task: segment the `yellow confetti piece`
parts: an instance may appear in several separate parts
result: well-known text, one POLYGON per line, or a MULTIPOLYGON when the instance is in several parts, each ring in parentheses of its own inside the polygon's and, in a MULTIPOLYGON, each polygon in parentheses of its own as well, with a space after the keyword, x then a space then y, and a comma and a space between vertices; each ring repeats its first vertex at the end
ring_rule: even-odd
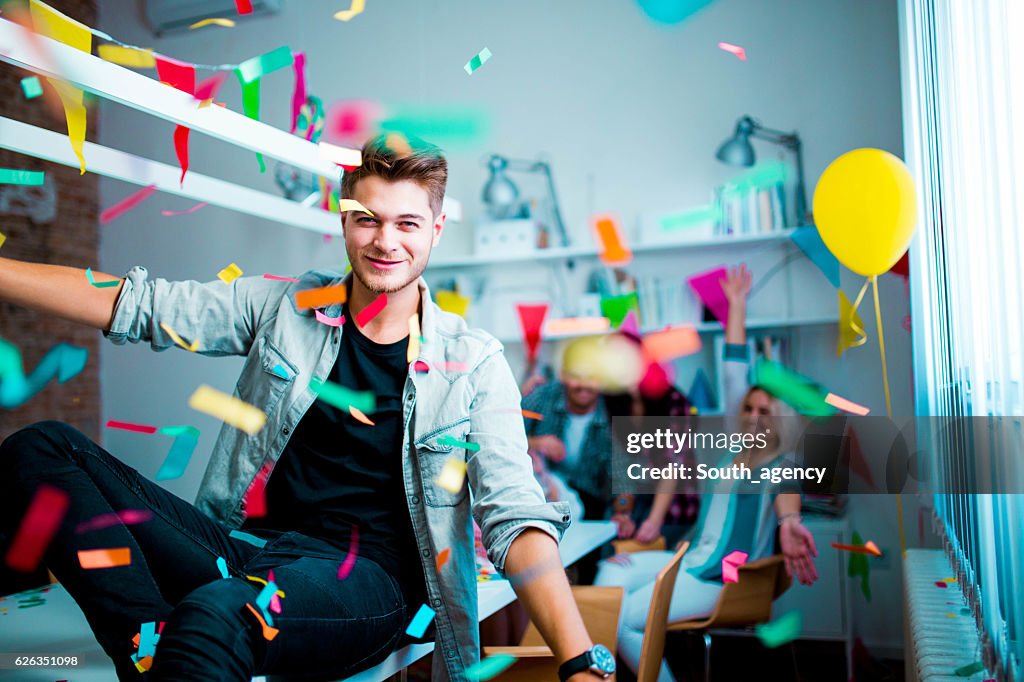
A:
POLYGON ((140 673, 144 673, 148 671, 151 667, 153 662, 153 656, 147 656, 135 662, 135 666, 140 673))
POLYGON ((217 276, 227 284, 229 284, 239 277, 242 276, 243 272, 235 263, 232 263, 219 272, 217 276))
POLYGON ((830 405, 844 411, 861 416, 867 415, 870 411, 870 409, 830 392, 825 398, 825 402, 830 405))
POLYGON ((465 477, 467 466, 465 461, 456 457, 450 457, 446 462, 441 472, 435 480, 435 483, 449 492, 456 494, 461 490, 465 477))
MULTIPOLYGON (((246 578, 251 581, 257 582, 265 586, 269 583, 264 579, 257 576, 247 575, 246 574, 246 578)), ((275 593, 278 597, 283 598, 286 596, 284 590, 277 590, 275 593)))
POLYGON ((188 403, 191 408, 218 418, 231 425, 251 435, 256 433, 262 429, 266 421, 266 415, 259 409, 239 399, 202 384, 190 398, 188 403))
POLYGON ((168 324, 161 322, 159 325, 162 330, 167 333, 176 344, 188 351, 195 352, 198 350, 198 341, 193 341, 192 345, 187 345, 184 341, 168 324))
POLYGON ((409 319, 409 343, 407 353, 407 362, 412 363, 420 356, 420 340, 421 334, 419 322, 418 313, 414 313, 409 319))
POLYGON ((438 290, 435 295, 435 301, 442 310, 453 313, 464 318, 471 300, 469 297, 463 296, 453 291, 438 290))
POLYGON ((347 148, 320 141, 318 144, 318 150, 320 158, 342 166, 357 167, 362 165, 361 150, 347 148))
POLYGON ((100 58, 113 63, 133 68, 155 68, 156 64, 152 50, 141 50, 110 44, 106 44, 98 46, 98 53, 100 58))
POLYGON ((361 211, 371 216, 375 215, 366 208, 359 202, 353 199, 340 199, 338 202, 338 208, 339 212, 354 211, 361 211))
POLYGON ((364 413, 354 406, 350 405, 349 410, 352 417, 364 424, 371 426, 375 426, 375 423, 368 418, 364 413))
POLYGON ((333 15, 334 19, 346 22, 357 16, 363 12, 365 7, 365 0, 352 0, 350 7, 350 9, 338 11, 333 15))
POLYGON ((208 18, 194 23, 188 27, 192 30, 200 28, 210 25, 215 25, 228 28, 232 28, 236 25, 234 21, 226 18, 208 18))
POLYGON ((6 240, 6 236, 2 233, 0 233, 0 247, 2 247, 6 240))

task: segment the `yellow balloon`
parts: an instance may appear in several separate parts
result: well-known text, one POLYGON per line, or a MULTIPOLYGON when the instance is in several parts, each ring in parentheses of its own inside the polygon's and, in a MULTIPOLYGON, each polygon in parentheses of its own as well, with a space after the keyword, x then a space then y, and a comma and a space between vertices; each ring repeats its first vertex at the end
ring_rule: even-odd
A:
POLYGON ((859 275, 874 276, 887 272, 901 257, 908 247, 917 224, 915 187, 910 172, 898 157, 880 149, 862 148, 845 153, 828 166, 818 182, 813 199, 814 218, 823 241, 840 262, 859 275))

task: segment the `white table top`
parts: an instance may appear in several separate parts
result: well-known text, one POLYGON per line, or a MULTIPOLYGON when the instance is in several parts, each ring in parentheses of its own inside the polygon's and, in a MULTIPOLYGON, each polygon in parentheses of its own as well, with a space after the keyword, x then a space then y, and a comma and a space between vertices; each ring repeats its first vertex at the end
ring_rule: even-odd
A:
MULTIPOLYGON (((22 682, 52 682, 58 679, 67 679, 76 682, 109 682, 115 678, 113 667, 91 633, 83 614, 69 594, 58 584, 43 595, 46 604, 22 609, 18 607, 19 595, 8 595, 0 603, 0 630, 0 652, 40 656, 78 656, 81 664, 73 668, 17 668, 17 679, 22 682)), ((563 564, 567 566, 615 536, 615 525, 609 522, 576 522, 566 533, 559 548, 563 564)), ((432 651, 433 643, 408 646, 396 652, 378 666, 349 679, 353 681, 368 682, 383 680, 432 651)), ((494 580, 478 584, 479 616, 481 620, 514 601, 515 595, 507 580, 494 580)), ((12 678, 12 668, 0 668, 0 679, 12 678)), ((5 664, 4 656, 0 653, 0 665, 5 664)), ((253 678, 255 682, 264 678, 253 678)))

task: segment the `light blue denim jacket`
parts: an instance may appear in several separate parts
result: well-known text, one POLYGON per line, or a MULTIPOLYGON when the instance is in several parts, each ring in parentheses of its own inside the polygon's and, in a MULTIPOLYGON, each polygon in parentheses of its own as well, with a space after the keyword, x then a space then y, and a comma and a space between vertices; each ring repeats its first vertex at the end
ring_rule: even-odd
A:
MULTIPOLYGON (((559 540, 571 521, 567 503, 547 503, 533 476, 520 408, 520 394, 499 342, 484 331, 468 328, 461 317, 442 311, 432 301, 426 284, 420 279, 423 341, 419 359, 428 364, 428 373, 409 371, 404 387, 404 433, 402 453, 405 493, 431 606, 435 611, 437 642, 432 680, 462 679, 465 668, 479 659, 476 574, 471 516, 479 524, 490 559, 501 572, 512 540, 527 527, 539 528, 559 540), (455 494, 433 483, 454 448, 438 441, 444 436, 481 445, 478 453, 460 449, 467 462, 467 484, 455 494), (448 562, 438 572, 435 556, 450 547, 448 562)), ((343 328, 318 323, 312 310, 298 310, 294 304, 295 291, 343 283, 340 272, 308 271, 296 283, 242 277, 231 283, 172 282, 149 278, 146 269, 137 266, 127 273, 108 336, 113 343, 148 341, 154 350, 164 350, 176 344, 159 326, 162 321, 190 343, 198 341, 200 354, 248 356, 233 394, 267 413, 266 427, 252 435, 223 424, 197 496, 196 505, 208 515, 236 529, 244 520, 244 493, 264 464, 278 459, 295 428, 316 397, 308 385, 313 377, 327 378, 335 361, 343 328)), ((340 304, 325 308, 328 317, 340 315, 340 304)))

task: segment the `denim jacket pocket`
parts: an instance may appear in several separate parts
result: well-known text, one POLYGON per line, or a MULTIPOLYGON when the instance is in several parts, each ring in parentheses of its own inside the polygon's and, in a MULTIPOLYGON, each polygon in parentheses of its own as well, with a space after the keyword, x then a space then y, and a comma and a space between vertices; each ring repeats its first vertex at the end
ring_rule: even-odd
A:
POLYGON ((415 449, 422 476, 424 500, 429 507, 451 507, 460 505, 466 500, 468 493, 468 486, 465 478, 456 493, 447 488, 439 484, 438 479, 442 474, 449 459, 465 462, 466 450, 455 445, 451 441, 465 441, 470 427, 469 418, 465 417, 457 421, 430 430, 416 441, 415 449))
POLYGON ((273 412, 285 391, 294 381, 298 371, 294 364, 265 336, 260 336, 257 341, 246 363, 237 386, 238 393, 242 400, 257 407, 269 415, 273 412))

